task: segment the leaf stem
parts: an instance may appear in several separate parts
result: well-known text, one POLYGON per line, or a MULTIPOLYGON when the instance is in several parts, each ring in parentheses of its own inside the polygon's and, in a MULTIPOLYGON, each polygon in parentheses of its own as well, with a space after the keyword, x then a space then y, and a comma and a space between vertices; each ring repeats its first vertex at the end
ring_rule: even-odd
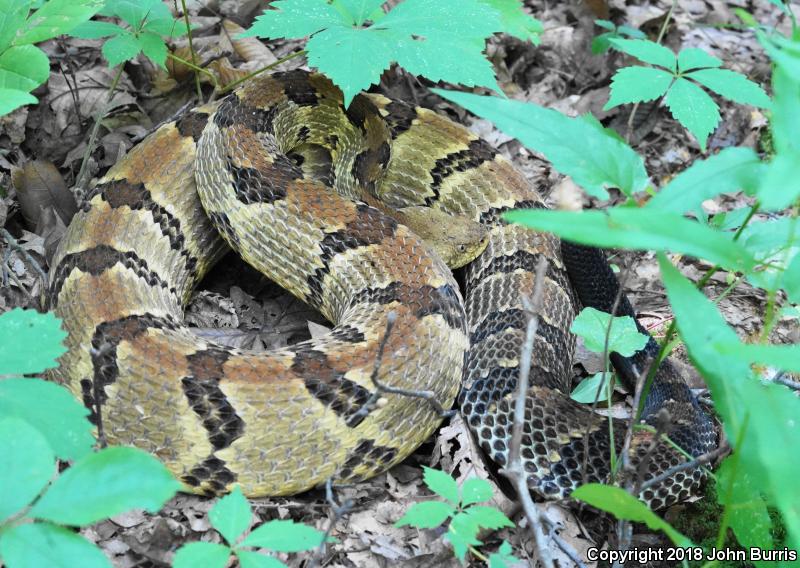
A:
POLYGON ((265 71, 272 69, 281 64, 294 58, 305 55, 308 52, 305 50, 301 50, 283 57, 270 64, 228 84, 221 89, 222 94, 228 92, 240 84, 265 71))
MULTIPOLYGON (((190 24, 188 11, 187 9, 185 0, 181 0, 181 2, 184 20, 186 26, 188 43, 191 57, 192 65, 195 65, 196 59, 196 55, 193 46, 193 41, 190 24)), ((202 93, 199 75, 197 73, 197 67, 192 68, 195 70, 195 82, 198 99, 199 102, 202 102, 202 93)))

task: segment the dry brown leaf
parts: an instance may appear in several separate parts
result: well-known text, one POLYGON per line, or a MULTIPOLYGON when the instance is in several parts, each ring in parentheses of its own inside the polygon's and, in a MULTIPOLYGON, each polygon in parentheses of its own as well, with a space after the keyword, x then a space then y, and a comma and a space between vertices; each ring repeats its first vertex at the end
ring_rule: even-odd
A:
POLYGON ((225 34, 229 39, 234 50, 245 62, 256 62, 263 66, 274 63, 277 59, 273 53, 257 38, 253 37, 243 38, 237 38, 246 30, 232 21, 227 19, 222 22, 225 34))
POLYGON ((12 169, 12 182, 16 191, 20 209, 27 225, 32 228, 39 224, 41 213, 48 208, 53 208, 64 223, 68 224, 78 209, 72 193, 68 190, 63 178, 57 168, 50 162, 46 160, 34 160, 26 163, 23 167, 12 169))

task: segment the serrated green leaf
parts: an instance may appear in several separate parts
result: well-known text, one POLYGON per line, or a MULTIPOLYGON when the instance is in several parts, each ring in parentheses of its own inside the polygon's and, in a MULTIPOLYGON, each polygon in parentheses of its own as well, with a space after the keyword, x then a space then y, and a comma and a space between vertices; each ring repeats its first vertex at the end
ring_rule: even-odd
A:
POLYGON ((49 523, 32 523, 11 527, 0 534, 0 556, 9 568, 112 568, 111 564, 100 550, 80 535, 69 530, 49 523))
POLYGON ((577 402, 587 404, 591 404, 595 402, 603 402, 609 399, 609 390, 607 387, 607 381, 612 377, 611 373, 604 373, 600 372, 586 378, 580 382, 570 395, 571 398, 577 402))
POLYGON ((57 457, 63 460, 74 460, 86 455, 93 445, 92 426, 86 418, 88 410, 75 399, 64 387, 38 379, 12 378, 0 381, 0 416, 9 417, 17 417, 26 421, 44 435, 57 457))
POLYGON ((646 209, 617 207, 606 211, 587 211, 577 212, 538 210, 515 210, 504 215, 505 220, 518 222, 535 229, 554 233, 566 239, 583 244, 609 248, 620 248, 640 250, 673 251, 706 259, 732 269, 750 270, 755 264, 755 260, 748 250, 740 244, 731 240, 730 236, 685 218, 681 215, 646 209))
POLYGON ((380 22, 378 27, 392 30, 396 35, 432 37, 444 34, 474 39, 483 42, 489 35, 502 30, 502 24, 499 16, 495 10, 478 0, 405 0, 389 12, 380 22), (459 17, 452 17, 457 13, 459 17))
POLYGON ((413 504, 408 510, 395 524, 396 527, 410 525, 419 528, 434 528, 439 526, 455 513, 453 507, 447 503, 440 501, 427 501, 413 504))
POLYGON ((492 485, 487 480, 480 478, 474 477, 466 480, 461 487, 461 505, 465 506, 489 500, 493 495, 492 485))
POLYGON ((239 486, 236 486, 231 493, 219 499, 209 513, 209 518, 213 527, 222 535, 229 544, 233 545, 237 540, 250 526, 252 517, 250 506, 239 486))
POLYGON ((125 32, 123 28, 111 22, 97 21, 87 21, 77 26, 72 30, 71 34, 75 37, 87 39, 96 39, 119 34, 125 32))
POLYGON ((536 19, 530 16, 526 13, 520 0, 480 0, 481 2, 490 6, 496 10, 500 17, 502 31, 524 41, 530 41, 537 46, 540 42, 539 34, 543 32, 543 25, 536 19))
POLYGON ((154 513, 180 489, 181 485, 155 457, 141 450, 127 447, 110 447, 84 457, 63 473, 31 510, 30 517, 72 526, 84 526, 135 508, 141 508, 154 513))
POLYGON ((608 110, 622 104, 651 101, 663 95, 671 85, 675 77, 670 73, 661 69, 634 66, 620 69, 612 78, 611 93, 609 100, 603 110, 608 110))
POLYGON ((239 561, 240 568, 286 568, 286 564, 273 557, 264 555, 256 552, 244 550, 237 550, 235 553, 239 561))
POLYGON ((172 568, 195 568, 199 567, 208 568, 225 568, 228 564, 229 559, 232 551, 226 546, 220 544, 208 542, 190 542, 180 547, 175 554, 172 561, 172 568))
POLYGON ((466 509, 463 513, 470 517, 479 527, 496 530, 505 527, 514 527, 513 522, 509 519, 498 509, 490 506, 475 505, 466 509))
POLYGON ((367 20, 371 20, 379 11, 382 15, 381 7, 384 0, 335 0, 334 6, 339 5, 344 8, 346 12, 352 19, 352 25, 361 26, 367 20))
POLYGON ((709 135, 714 131, 720 120, 718 108, 713 99, 698 86, 690 81, 679 77, 673 84, 668 93, 665 101, 673 117, 677 120, 695 136, 702 150, 706 151, 706 143, 709 135))
POLYGON ((644 62, 663 67, 671 71, 676 71, 677 59, 675 55, 670 49, 649 40, 613 38, 609 40, 612 46, 618 50, 628 54, 644 62))
POLYGON ((5 456, 0 462, 0 489, 2 495, 0 502, 0 523, 29 504, 41 492, 55 472, 55 456, 46 439, 38 430, 22 419, 15 417, 1 417, 0 422, 0 455, 5 456))
POLYGON ((88 20, 99 11, 105 0, 48 0, 44 5, 30 16, 27 21, 25 31, 15 39, 15 44, 20 45, 38 43, 56 36, 70 32, 77 25, 88 20))
POLYGON ((51 313, 42 314, 35 311, 17 308, 0 315, 0 375, 38 373, 57 365, 56 359, 67 350, 62 343, 67 334, 60 328, 61 322, 51 313))
POLYGON ((704 68, 713 68, 720 67, 724 63, 720 59, 709 54, 704 50, 697 48, 688 48, 679 52, 677 61, 679 72, 684 73, 693 69, 704 68))
POLYGON ((800 195, 800 153, 785 151, 776 155, 772 161, 763 168, 763 174, 759 184, 757 194, 763 210, 780 211, 795 202, 800 195))
POLYGON ((34 104, 38 102, 38 99, 29 93, 20 90, 0 88, 0 116, 7 114, 19 107, 28 104, 34 104))
POLYGON ((138 31, 146 21, 170 18, 172 17, 168 7, 160 0, 108 0, 100 14, 112 16, 116 16, 131 25, 133 29, 138 31))
POLYGON ((446 539, 453 545, 456 557, 463 562, 469 547, 483 544, 477 538, 477 534, 480 528, 474 518, 467 514, 463 513, 455 515, 452 520, 445 535, 446 539))
POLYGON ((639 332, 635 321, 629 316, 613 317, 607 313, 589 307, 583 309, 573 321, 570 328, 571 332, 583 338, 585 346, 588 350, 598 353, 604 353, 606 332, 611 325, 608 340, 608 352, 615 352, 627 357, 632 356, 647 344, 648 338, 639 332))
POLYGON ((188 34, 188 29, 185 22, 181 20, 176 20, 170 17, 171 18, 152 19, 148 19, 143 26, 142 30, 153 32, 162 36, 173 37, 179 37, 188 34))
POLYGON ((733 71, 725 69, 703 69, 687 73, 685 76, 691 78, 724 97, 741 104, 745 104, 761 108, 770 108, 772 103, 770 98, 762 88, 742 75, 733 71))
POLYGON ((720 194, 741 190, 750 195, 754 193, 764 173, 764 168, 759 158, 752 149, 743 147, 734 147, 725 149, 705 160, 697 160, 689 167, 677 175, 646 204, 644 208, 681 213, 697 210, 702 202, 720 194))
MULTIPOLYGON (((49 61, 46 54, 40 49, 31 45, 24 45, 20 46, 12 46, 0 55, 0 88, 18 91, 31 91, 47 80, 49 76, 49 61)), ((2 367, 2 358, 0 358, 0 367, 2 367)))
POLYGON ((509 568, 510 565, 521 562, 522 561, 514 556, 513 557, 511 545, 507 541, 503 541, 497 552, 493 553, 489 556, 489 568, 509 568))
POLYGON ((592 195, 607 199, 606 187, 619 187, 627 196, 644 189, 649 181, 642 158, 629 147, 618 139, 609 135, 601 126, 584 118, 570 118, 557 111, 545 108, 534 104, 444 90, 434 89, 437 94, 492 122, 504 132, 517 138, 528 147, 543 154, 559 172, 571 176, 574 181, 592 195))
POLYGON ((115 36, 104 42, 101 51, 108 62, 110 67, 114 67, 123 62, 135 58, 141 50, 141 46, 137 39, 133 34, 126 31, 115 36))
POLYGON ((142 32, 138 37, 138 41, 142 51, 149 59, 166 70, 165 62, 167 57, 167 47, 164 41, 159 34, 152 32, 142 32))
POLYGON ((253 530, 245 539, 240 546, 265 548, 272 551, 281 552, 298 552, 312 549, 318 547, 324 540, 325 534, 310 526, 289 520, 274 520, 265 523, 253 530))
POLYGON ((423 467, 424 473, 423 479, 428 488, 436 494, 448 500, 451 504, 456 505, 460 502, 460 492, 456 481, 449 475, 443 471, 426 467, 423 467))
POLYGON ((253 24, 241 37, 285 38, 302 38, 332 26, 345 27, 348 23, 336 9, 328 3, 317 0, 281 0, 271 3, 268 9, 261 15, 256 18, 253 24))

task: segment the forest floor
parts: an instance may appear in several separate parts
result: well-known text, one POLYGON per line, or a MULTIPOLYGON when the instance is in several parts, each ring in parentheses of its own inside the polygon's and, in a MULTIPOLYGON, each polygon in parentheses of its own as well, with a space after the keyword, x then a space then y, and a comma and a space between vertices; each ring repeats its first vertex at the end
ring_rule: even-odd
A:
MULTIPOLYGON (((573 116, 589 112, 630 140, 644 157, 655 186, 660 186, 701 156, 697 142, 660 107, 642 104, 630 121, 631 105, 604 112, 612 74, 627 61, 618 53, 591 55, 590 40, 603 31, 592 23, 600 10, 610 8, 610 20, 637 28, 655 38, 673 2, 612 0, 605 2, 527 1, 528 10, 545 24, 540 47, 503 35, 489 41, 488 53, 497 71, 500 85, 509 97, 551 107, 573 116)), ((0 118, 0 189, 0 226, 10 231, 45 270, 65 227, 68 196, 86 154, 94 115, 103 107, 113 74, 100 54, 100 41, 63 38, 42 45, 54 63, 48 83, 35 93, 42 102, 0 118), (24 185, 28 196, 21 208, 20 189, 24 185)), ((356 486, 337 489, 336 500, 353 504, 345 514, 337 518, 320 490, 294 497, 252 500, 256 521, 291 518, 330 532, 338 540, 317 556, 321 566, 458 566, 440 531, 393 526, 412 504, 431 497, 422 480, 422 465, 443 469, 461 480, 476 475, 492 479, 461 420, 457 416, 408 459, 388 472, 356 486)), ((243 348, 268 349, 299 341, 325 331, 326 321, 229 254, 215 269, 190 304, 186 317, 200 334, 243 348)), ((87 163, 91 177, 99 177, 149 131, 196 101, 195 84, 188 70, 171 68, 171 76, 143 59, 127 64, 87 163)), ((768 87, 771 65, 752 32, 739 28, 734 8, 745 8, 764 24, 786 30, 789 24, 769 1, 677 0, 663 43, 673 49, 699 47, 722 59, 727 66, 768 87)), ((221 541, 206 516, 214 500, 180 494, 155 515, 134 511, 83 530, 121 568, 165 566, 180 543, 196 540, 221 541)), ((200 61, 217 60, 216 70, 255 69, 302 48, 298 41, 271 41, 246 53, 231 44, 232 27, 223 20, 247 27, 264 6, 255 0, 189 0, 188 4, 200 61)), ((539 158, 483 120, 476 119, 428 92, 429 83, 394 69, 384 74, 382 92, 445 112, 488 140, 528 173, 540 167, 539 158)), ((672 318, 653 254, 624 254, 611 259, 626 272, 626 287, 643 324, 658 337, 672 318)), ((759 110, 721 101, 722 123, 709 141, 710 152, 730 146, 748 146, 760 151, 768 120, 759 110)), ((542 504, 561 535, 585 560, 586 548, 605 544, 607 524, 573 504, 542 504)), ((764 314, 766 294, 742 282, 719 303, 725 317, 744 339, 758 332, 764 314)), ((14 251, 7 259, 12 278, 0 291, 0 313, 17 306, 40 309, 41 284, 36 271, 14 251)), ((529 563, 533 552, 522 515, 498 487, 495 501, 519 526, 485 536, 485 550, 491 551, 508 539, 516 555, 529 563)), ((702 204, 707 213, 717 213, 748 205, 747 197, 726 194, 702 204)), ((779 343, 798 342, 797 321, 785 317, 776 327, 771 340, 779 343)), ((600 371, 600 359, 581 349, 575 362, 576 379, 600 371)), ((695 260, 677 259, 684 274, 696 280, 708 267, 695 260)), ((614 413, 622 418, 630 415, 630 392, 615 392, 614 413)), ((639 527, 634 536, 633 546, 664 544, 660 537, 639 527)), ((722 271, 711 280, 706 293, 715 298, 730 285, 722 271)), ((551 199, 570 191, 570 183, 553 174, 551 199)), ((671 520, 697 512, 697 506, 679 505, 665 513, 671 520)), ((685 365, 692 388, 703 389, 702 379, 689 365, 685 365)), ((303 58, 292 59, 277 69, 286 70, 306 66, 303 58)), ((284 562, 301 565, 294 555, 284 562)), ((561 556, 560 566, 572 565, 561 556)), ((593 208, 609 205, 592 201, 593 208)))

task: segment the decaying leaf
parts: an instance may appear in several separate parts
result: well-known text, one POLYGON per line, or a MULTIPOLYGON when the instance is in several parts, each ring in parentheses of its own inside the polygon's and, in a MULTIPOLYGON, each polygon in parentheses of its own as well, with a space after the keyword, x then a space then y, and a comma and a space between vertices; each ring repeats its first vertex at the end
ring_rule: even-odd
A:
POLYGON ((77 210, 77 206, 73 195, 67 188, 63 178, 57 168, 50 162, 46 160, 34 160, 26 163, 23 167, 12 170, 12 182, 16 191, 21 211, 27 225, 32 228, 38 225, 42 214, 47 208, 52 208, 64 224, 68 224, 77 210))

